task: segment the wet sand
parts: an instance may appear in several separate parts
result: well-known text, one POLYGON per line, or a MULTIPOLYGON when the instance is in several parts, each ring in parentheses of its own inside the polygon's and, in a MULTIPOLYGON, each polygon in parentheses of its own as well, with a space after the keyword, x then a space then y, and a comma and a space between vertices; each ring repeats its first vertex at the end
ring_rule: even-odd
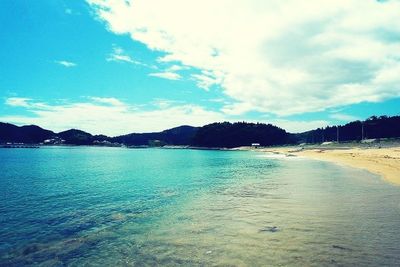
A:
POLYGON ((262 151, 283 154, 291 156, 302 156, 318 160, 328 161, 353 167, 360 168, 370 171, 372 173, 382 176, 384 180, 397 185, 400 185, 400 144, 399 146, 387 147, 382 148, 376 147, 369 148, 361 147, 330 147, 326 148, 322 147, 282 147, 257 149, 257 151, 262 151))

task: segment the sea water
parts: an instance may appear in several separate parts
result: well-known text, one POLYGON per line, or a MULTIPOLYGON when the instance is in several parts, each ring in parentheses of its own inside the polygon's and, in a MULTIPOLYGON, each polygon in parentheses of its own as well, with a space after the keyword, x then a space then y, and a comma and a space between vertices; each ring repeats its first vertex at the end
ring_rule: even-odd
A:
POLYGON ((296 157, 283 158, 255 152, 77 147, 47 147, 38 149, 0 149, 0 266, 38 265, 43 266, 159 266, 278 266, 400 266, 400 187, 392 185, 365 171, 296 157))

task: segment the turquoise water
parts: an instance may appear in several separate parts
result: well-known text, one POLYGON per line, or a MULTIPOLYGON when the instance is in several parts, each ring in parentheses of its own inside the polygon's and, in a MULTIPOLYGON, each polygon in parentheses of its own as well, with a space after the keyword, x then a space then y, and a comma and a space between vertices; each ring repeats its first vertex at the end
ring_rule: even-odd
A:
POLYGON ((40 265, 45 266, 91 266, 95 265, 112 266, 210 266, 269 266, 273 265, 296 266, 400 266, 400 188, 383 182, 380 178, 365 171, 342 167, 332 164, 298 158, 276 158, 269 155, 253 152, 105 148, 85 147, 32 149, 0 149, 0 266, 40 265))

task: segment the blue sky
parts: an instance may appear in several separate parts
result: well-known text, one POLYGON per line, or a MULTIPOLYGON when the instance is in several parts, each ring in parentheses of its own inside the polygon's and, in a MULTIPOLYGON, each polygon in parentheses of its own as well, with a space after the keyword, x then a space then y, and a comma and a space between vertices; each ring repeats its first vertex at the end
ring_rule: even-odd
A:
POLYGON ((166 1, 72 0, 2 0, 0 4, 0 121, 18 124, 36 124, 56 131, 77 128, 96 133, 115 135, 133 132, 157 131, 185 124, 200 126, 215 121, 236 121, 240 120, 270 122, 294 132, 366 118, 372 115, 398 115, 400 111, 400 1, 327 1, 322 4, 318 1, 241 1, 190 1, 170 0, 166 1))

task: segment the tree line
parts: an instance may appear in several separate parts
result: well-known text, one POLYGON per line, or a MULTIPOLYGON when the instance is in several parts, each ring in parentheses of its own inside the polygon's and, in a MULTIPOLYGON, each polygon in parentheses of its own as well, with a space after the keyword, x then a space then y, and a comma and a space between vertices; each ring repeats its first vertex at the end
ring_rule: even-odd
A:
POLYGON ((38 144, 43 142, 49 144, 92 145, 106 145, 147 146, 180 145, 203 147, 229 148, 243 146, 248 146, 255 142, 263 146, 309 143, 359 141, 365 139, 390 138, 400 137, 400 116, 373 116, 363 121, 357 120, 344 125, 330 126, 296 134, 289 133, 283 129, 271 124, 240 122, 233 123, 227 122, 209 124, 202 127, 182 126, 160 132, 146 133, 135 133, 114 137, 110 137, 103 135, 95 135, 79 130, 73 129, 58 133, 43 129, 34 125, 25 126, 21 127, 6 123, 0 123, 0 143, 15 143, 38 144))
POLYGON ((312 143, 333 142, 360 141, 366 139, 393 138, 400 137, 400 116, 372 116, 364 121, 359 120, 350 122, 344 125, 328 126, 324 128, 320 128, 302 133, 296 135, 297 142, 304 143, 312 143))

